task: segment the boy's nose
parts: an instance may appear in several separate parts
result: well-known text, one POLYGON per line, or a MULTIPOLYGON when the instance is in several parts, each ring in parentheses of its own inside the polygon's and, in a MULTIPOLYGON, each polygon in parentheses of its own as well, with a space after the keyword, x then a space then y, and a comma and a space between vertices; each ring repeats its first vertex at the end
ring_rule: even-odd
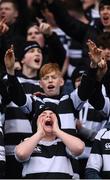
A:
POLYGON ((49 81, 52 81, 52 77, 49 77, 49 81))

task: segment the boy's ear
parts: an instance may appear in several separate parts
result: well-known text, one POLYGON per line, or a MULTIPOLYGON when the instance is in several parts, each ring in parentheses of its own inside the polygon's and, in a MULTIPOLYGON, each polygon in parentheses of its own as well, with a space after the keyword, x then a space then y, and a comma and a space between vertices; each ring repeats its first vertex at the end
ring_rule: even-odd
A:
POLYGON ((39 80, 40 87, 42 88, 42 82, 43 81, 39 80))
POLYGON ((64 80, 61 76, 60 81, 60 86, 63 86, 64 84, 64 80))
POLYGON ((21 64, 23 64, 24 63, 22 59, 21 64))
POLYGON ((21 63, 22 64, 24 64, 24 58, 22 58, 21 63))

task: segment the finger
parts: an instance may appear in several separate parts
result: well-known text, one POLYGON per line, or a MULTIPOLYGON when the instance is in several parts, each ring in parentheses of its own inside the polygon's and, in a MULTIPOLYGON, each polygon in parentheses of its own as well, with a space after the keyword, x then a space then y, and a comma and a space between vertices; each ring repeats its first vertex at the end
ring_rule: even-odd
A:
POLYGON ((103 60, 101 60, 98 64, 98 66, 102 69, 106 67, 106 62, 103 60))
POLYGON ((2 33, 5 33, 7 30, 7 28, 5 24, 3 24, 1 30, 2 33))
POLYGON ((2 24, 6 23, 6 17, 5 17, 1 19, 0 24, 0 25, 4 25, 2 24))
POLYGON ((47 28, 47 24, 45 23, 41 23, 39 27, 41 31, 43 31, 47 28))
POLYGON ((36 19, 39 25, 43 22, 43 19, 36 17, 36 19))
POLYGON ((11 49, 14 50, 14 46, 15 45, 11 44, 11 49))
POLYGON ((88 53, 91 60, 93 60, 92 54, 90 52, 88 53))

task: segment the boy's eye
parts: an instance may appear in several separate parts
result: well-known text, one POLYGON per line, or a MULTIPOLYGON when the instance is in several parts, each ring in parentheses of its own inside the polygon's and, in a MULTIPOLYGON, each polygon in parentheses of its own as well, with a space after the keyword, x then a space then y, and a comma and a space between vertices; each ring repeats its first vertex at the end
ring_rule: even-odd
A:
POLYGON ((38 48, 37 50, 40 54, 41 53, 41 49, 38 48))
POLYGON ((48 80, 49 78, 48 77, 44 77, 43 80, 48 80))
POLYGON ((51 78, 56 79, 57 79, 57 76, 54 76, 51 78))
POLYGON ((30 53, 34 52, 34 48, 33 48, 28 51, 30 53))

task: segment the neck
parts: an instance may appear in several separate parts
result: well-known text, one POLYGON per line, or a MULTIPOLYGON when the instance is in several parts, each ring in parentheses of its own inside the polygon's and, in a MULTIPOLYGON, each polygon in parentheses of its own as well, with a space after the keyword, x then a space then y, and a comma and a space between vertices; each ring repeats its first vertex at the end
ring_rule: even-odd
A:
POLYGON ((50 141, 52 141, 56 139, 56 136, 52 134, 50 135, 51 134, 47 135, 41 140, 50 141))
POLYGON ((25 67, 24 65, 22 72, 24 76, 25 75, 27 77, 32 78, 37 76, 37 70, 33 70, 33 69, 29 67, 25 67))

